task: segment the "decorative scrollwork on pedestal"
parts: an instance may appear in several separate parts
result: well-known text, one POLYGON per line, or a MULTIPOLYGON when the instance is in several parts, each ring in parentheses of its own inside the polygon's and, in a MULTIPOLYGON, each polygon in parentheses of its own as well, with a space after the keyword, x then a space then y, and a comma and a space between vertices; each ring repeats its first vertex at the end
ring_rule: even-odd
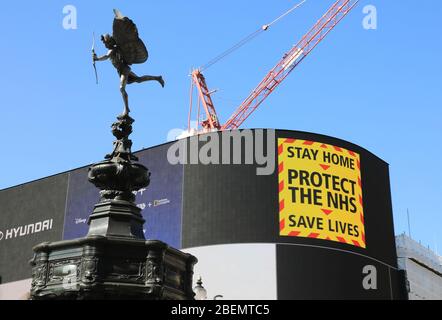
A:
POLYGON ((96 281, 98 272, 98 258, 92 257, 93 258, 88 257, 87 258, 83 258, 81 265, 81 281, 86 284, 92 284, 96 281))
POLYGON ((162 268, 163 266, 153 261, 148 261, 146 265, 146 277, 147 281, 145 282, 152 284, 162 284, 163 280, 163 275, 164 273, 162 268))
POLYGON ((31 290, 34 291, 38 291, 46 287, 47 277, 47 263, 44 263, 44 262, 37 265, 32 268, 32 275, 31 290))

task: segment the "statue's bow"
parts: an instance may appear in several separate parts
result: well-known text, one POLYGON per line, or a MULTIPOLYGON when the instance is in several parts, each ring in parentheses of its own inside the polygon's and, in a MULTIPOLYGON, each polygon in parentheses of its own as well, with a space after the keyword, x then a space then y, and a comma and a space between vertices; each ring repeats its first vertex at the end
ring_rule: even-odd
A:
POLYGON ((92 47, 93 61, 93 65, 95 73, 96 81, 97 86, 98 84, 98 75, 96 66, 95 55, 96 54, 95 51, 95 35, 93 32, 93 40, 92 47))

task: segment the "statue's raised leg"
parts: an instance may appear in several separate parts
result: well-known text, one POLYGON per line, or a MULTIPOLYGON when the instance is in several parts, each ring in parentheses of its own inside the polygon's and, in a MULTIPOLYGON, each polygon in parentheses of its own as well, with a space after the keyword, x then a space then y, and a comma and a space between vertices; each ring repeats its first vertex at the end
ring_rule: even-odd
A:
POLYGON ((165 83, 162 77, 163 76, 153 76, 147 75, 139 77, 135 73, 131 72, 129 75, 129 84, 134 82, 139 83, 145 82, 148 81, 156 81, 160 83, 163 88, 165 84, 165 83))

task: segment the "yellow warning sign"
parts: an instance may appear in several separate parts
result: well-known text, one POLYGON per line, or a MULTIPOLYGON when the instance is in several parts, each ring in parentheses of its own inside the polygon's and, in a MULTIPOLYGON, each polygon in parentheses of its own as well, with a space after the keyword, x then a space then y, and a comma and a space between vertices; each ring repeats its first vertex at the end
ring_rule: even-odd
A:
POLYGON ((360 161, 360 155, 355 152, 339 147, 312 141, 289 139, 278 139, 280 233, 281 236, 305 237, 334 241, 364 248, 366 247, 365 239, 364 218, 360 161))

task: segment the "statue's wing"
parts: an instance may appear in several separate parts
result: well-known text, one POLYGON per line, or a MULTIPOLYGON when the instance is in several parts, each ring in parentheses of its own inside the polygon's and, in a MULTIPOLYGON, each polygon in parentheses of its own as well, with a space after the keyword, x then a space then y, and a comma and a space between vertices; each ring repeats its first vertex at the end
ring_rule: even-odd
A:
POLYGON ((118 10, 114 9, 115 16, 113 24, 113 37, 117 45, 120 49, 124 59, 128 65, 144 63, 148 58, 148 52, 143 42, 139 37, 137 28, 133 21, 128 18, 123 16, 118 10))

